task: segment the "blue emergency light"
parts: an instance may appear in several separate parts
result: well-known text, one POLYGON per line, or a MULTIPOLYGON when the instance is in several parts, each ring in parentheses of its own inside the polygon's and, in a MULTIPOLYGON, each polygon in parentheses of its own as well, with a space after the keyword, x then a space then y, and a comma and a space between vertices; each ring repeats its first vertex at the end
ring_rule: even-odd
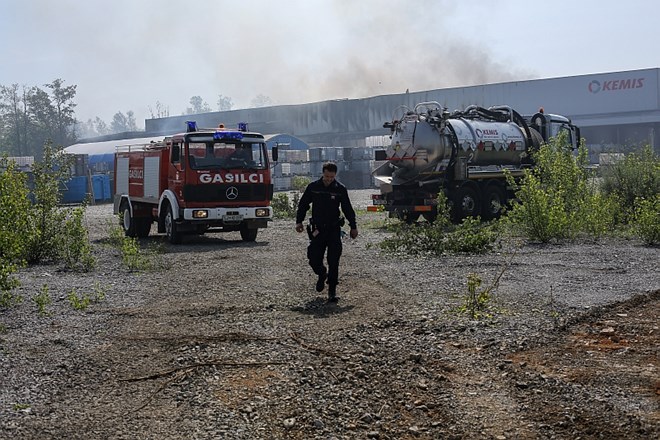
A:
POLYGON ((233 131, 216 131, 213 136, 214 141, 215 140, 240 140, 243 138, 243 134, 241 132, 233 131))
POLYGON ((190 132, 196 132, 197 130, 197 126, 196 121, 186 121, 187 129, 186 131, 189 133, 190 132))
POLYGON ((239 122, 238 125, 238 130, 242 132, 247 132, 248 130, 248 124, 245 122, 239 122))

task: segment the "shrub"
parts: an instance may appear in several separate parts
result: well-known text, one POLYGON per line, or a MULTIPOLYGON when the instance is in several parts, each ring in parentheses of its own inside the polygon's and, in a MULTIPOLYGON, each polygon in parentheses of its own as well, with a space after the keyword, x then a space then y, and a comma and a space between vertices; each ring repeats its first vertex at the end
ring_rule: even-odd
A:
POLYGON ((612 196, 598 193, 596 186, 591 183, 591 176, 586 168, 587 160, 587 151, 583 144, 578 148, 577 156, 573 154, 564 136, 559 136, 541 147, 534 157, 536 166, 527 172, 518 184, 511 175, 507 176, 509 184, 517 188, 516 192, 517 200, 507 214, 504 221, 516 233, 521 233, 530 240, 548 242, 552 240, 573 239, 582 233, 598 238, 612 229, 618 214, 618 205, 612 196))
POLYGON ((301 195, 297 192, 293 194, 292 201, 286 192, 280 192, 282 193, 275 194, 271 202, 271 207, 273 208, 274 216, 278 218, 294 218, 296 214, 297 206, 301 195))
POLYGON ((70 303, 75 310, 86 310, 91 303, 95 303, 101 301, 105 299, 105 292, 101 288, 98 282, 95 284, 93 292, 90 294, 84 291, 80 296, 75 288, 70 291, 67 296, 70 303))
POLYGON ((294 176, 292 179, 292 184, 291 182, 292 189, 298 192, 303 192, 312 180, 308 177, 304 176, 294 176))
POLYGON ((59 258, 64 264, 66 268, 88 272, 96 266, 96 260, 92 254, 87 229, 84 227, 83 222, 85 207, 81 206, 69 211, 68 216, 64 221, 62 226, 63 230, 62 238, 63 242, 59 250, 59 258))
POLYGON ((400 223, 392 227, 394 235, 380 242, 378 247, 387 252, 414 255, 424 254, 441 255, 448 253, 483 253, 491 250, 497 236, 490 224, 482 224, 479 218, 467 217, 460 225, 453 225, 450 219, 450 213, 443 193, 438 198, 438 215, 434 223, 423 222, 410 224, 400 223))
POLYGON ((17 266, 5 259, 0 258, 0 308, 6 308, 21 301, 21 297, 13 294, 12 291, 21 284, 16 278, 11 275, 17 271, 17 266))
POLYGON ((71 156, 64 154, 47 143, 44 147, 43 161, 32 164, 32 191, 28 187, 28 175, 17 169, 13 163, 4 159, 0 160, 0 168, 4 169, 0 174, 0 258, 4 258, 18 264, 24 261, 29 264, 37 264, 41 262, 63 262, 67 268, 90 270, 96 264, 91 255, 91 250, 86 229, 83 224, 84 207, 66 208, 60 206, 61 197, 60 190, 62 183, 70 177, 71 156))
POLYGON ((617 197, 620 205, 623 209, 624 221, 628 221, 635 215, 636 201, 640 199, 650 200, 660 192, 660 157, 654 153, 650 146, 646 146, 639 151, 630 153, 622 160, 610 166, 603 167, 601 172, 603 177, 602 190, 605 194, 617 197))
POLYGON ((636 206, 634 213, 633 224, 636 235, 642 239, 645 244, 650 245, 654 245, 660 243, 660 192, 653 197, 646 199, 641 198, 637 199, 636 206))
POLYGON ((53 302, 50 296, 49 291, 48 285, 44 284, 41 289, 39 293, 33 296, 33 300, 37 306, 38 311, 41 316, 48 316, 51 314, 45 309, 53 302))

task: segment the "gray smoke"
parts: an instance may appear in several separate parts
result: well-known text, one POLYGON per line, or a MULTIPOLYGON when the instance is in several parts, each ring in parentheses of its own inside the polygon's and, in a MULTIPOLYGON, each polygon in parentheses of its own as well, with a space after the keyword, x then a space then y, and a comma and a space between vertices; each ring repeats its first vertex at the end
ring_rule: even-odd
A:
MULTIPOLYGON (((30 56, 44 57, 38 66, 26 64, 21 79, 13 82, 41 85, 61 77, 69 84, 77 84, 78 118, 83 119, 99 116, 108 122, 116 112, 133 110, 139 123, 149 116, 149 107, 154 108, 157 101, 168 107, 171 116, 180 115, 189 105, 190 96, 200 95, 215 111, 218 94, 232 97, 236 109, 248 107, 252 99, 260 94, 270 97, 275 104, 295 104, 333 99, 350 98, 533 78, 535 73, 501 63, 490 57, 488 40, 477 25, 457 32, 453 23, 458 2, 444 0, 334 0, 273 2, 269 0, 247 0, 243 2, 224 0, 172 1, 144 0, 138 1, 120 0, 91 2, 34 0, 29 2, 16 2, 4 8, 21 35, 40 41, 40 50, 30 56)), ((12 59, 26 58, 26 52, 17 46, 12 59)))

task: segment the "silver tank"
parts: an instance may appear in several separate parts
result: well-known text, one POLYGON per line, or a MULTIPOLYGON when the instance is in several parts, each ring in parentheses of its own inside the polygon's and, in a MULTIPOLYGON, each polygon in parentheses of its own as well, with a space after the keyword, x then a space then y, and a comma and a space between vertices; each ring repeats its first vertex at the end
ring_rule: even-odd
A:
MULTIPOLYGON (((451 158, 454 133, 455 137, 457 158, 467 156, 469 165, 515 165, 521 162, 521 154, 526 151, 525 135, 520 126, 513 122, 500 122, 470 117, 469 108, 453 117, 446 112, 437 103, 437 108, 423 111, 429 103, 422 103, 415 107, 415 111, 409 112, 398 121, 393 122, 392 142, 386 153, 388 161, 397 168, 407 169, 401 171, 408 175, 435 168, 436 164, 451 158)), ((507 110, 504 106, 490 109, 507 110)))

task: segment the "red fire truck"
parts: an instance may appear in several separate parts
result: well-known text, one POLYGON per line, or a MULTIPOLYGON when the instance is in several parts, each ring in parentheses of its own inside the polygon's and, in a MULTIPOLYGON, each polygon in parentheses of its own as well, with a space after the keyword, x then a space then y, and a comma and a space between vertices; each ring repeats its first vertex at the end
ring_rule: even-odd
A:
MULTIPOLYGON (((118 147, 115 156, 115 184, 114 213, 119 214, 121 224, 128 237, 148 237, 153 222, 157 223, 157 232, 166 234, 171 243, 180 243, 184 234, 239 231, 243 241, 255 241, 259 227, 264 229, 272 218, 271 202, 273 194, 268 154, 263 135, 248 131, 246 123, 240 123, 237 130, 225 129, 222 124, 216 129, 198 129, 195 121, 188 121, 186 132, 165 138, 156 143, 118 147)), ((272 160, 277 161, 277 147, 273 147, 272 160)))

